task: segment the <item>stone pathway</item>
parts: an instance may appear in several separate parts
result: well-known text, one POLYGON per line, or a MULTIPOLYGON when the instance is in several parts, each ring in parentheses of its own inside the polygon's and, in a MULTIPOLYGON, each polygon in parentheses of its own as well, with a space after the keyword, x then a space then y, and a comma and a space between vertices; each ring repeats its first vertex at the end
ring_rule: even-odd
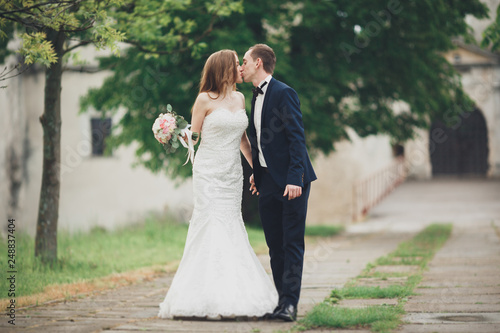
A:
POLYGON ((445 333, 449 332, 500 333, 500 181, 489 179, 442 180, 407 182, 400 187, 370 213, 371 217, 366 223, 352 226, 349 230, 354 233, 357 229, 362 232, 386 230, 397 231, 410 231, 435 222, 444 223, 453 223, 453 233, 448 241, 432 260, 420 284, 414 291, 420 295, 411 297, 404 308, 408 315, 403 319, 408 323, 396 331, 405 333, 434 332, 445 333))
MULTIPOLYGON (((15 330, 9 327, 4 320, 0 325, 0 331, 5 332, 92 332, 109 331, 114 333, 123 332, 220 332, 271 332, 290 329, 294 324, 277 321, 204 321, 168 320, 156 318, 159 303, 163 300, 173 275, 166 275, 152 281, 107 291, 80 299, 17 311, 15 330)), ((375 233, 349 235, 320 240, 314 245, 308 244, 304 269, 303 286, 299 308, 299 317, 325 298, 333 288, 339 288, 362 271, 369 262, 395 249, 399 242, 412 236, 412 233, 391 233, 379 232, 375 233)), ((261 260, 269 271, 267 256, 260 256, 261 260)))
POLYGON ((496 333, 500 332, 500 241, 495 229, 487 221, 471 227, 455 227, 452 236, 430 263, 429 268, 415 292, 419 296, 411 296, 405 307, 406 315, 405 319, 409 324, 404 326, 401 331, 410 333, 429 332, 487 332, 496 333))
MULTIPOLYGON (((500 181, 459 181, 406 182, 372 211, 370 218, 366 222, 350 225, 343 236, 320 241, 316 244, 307 244, 302 294, 299 306, 299 317, 325 298, 333 288, 339 288, 362 271, 368 263, 394 250, 400 242, 410 238, 429 224, 435 222, 449 222, 454 224, 454 231, 450 239, 434 258, 417 291, 419 295, 410 298, 406 305, 406 324, 397 331, 404 332, 500 332, 500 234, 493 226, 500 228, 500 181)), ((42 305, 32 308, 18 309, 15 328, 7 324, 7 316, 0 323, 0 332, 100 332, 105 331, 129 333, 137 332, 271 332, 288 330, 293 324, 276 321, 195 321, 164 320, 156 318, 158 306, 167 292, 172 276, 166 274, 154 280, 116 289, 69 301, 42 305)), ((260 256, 261 260, 268 271, 268 256, 260 256)), ((367 330, 348 330, 349 333, 370 332, 367 330)), ((313 332, 344 332, 325 329, 313 332)))

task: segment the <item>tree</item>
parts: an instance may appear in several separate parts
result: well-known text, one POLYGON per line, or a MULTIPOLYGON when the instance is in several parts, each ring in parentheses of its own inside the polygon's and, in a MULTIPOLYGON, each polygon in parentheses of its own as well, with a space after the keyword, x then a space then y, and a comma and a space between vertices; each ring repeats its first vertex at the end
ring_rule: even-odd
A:
POLYGON ((306 6, 300 10, 303 23, 291 27, 291 37, 288 43, 290 50, 288 60, 292 68, 300 68, 291 79, 297 82, 299 91, 308 96, 305 119, 310 134, 310 144, 326 153, 333 149, 332 142, 346 137, 345 128, 349 126, 362 136, 383 133, 390 135, 395 142, 402 142, 413 137, 415 128, 429 126, 433 119, 442 117, 450 111, 459 112, 471 110, 471 101, 463 91, 459 75, 442 55, 455 47, 451 40, 461 35, 470 41, 469 29, 464 17, 469 14, 481 18, 487 15, 487 7, 478 0, 459 1, 451 0, 427 1, 376 1, 355 2, 347 1, 321 2, 321 6, 306 6), (405 102, 410 107, 407 112, 396 113, 392 104, 397 101, 405 102), (320 20, 311 20, 316 15, 330 16, 330 24, 322 24, 320 20), (300 80, 296 75, 302 72, 310 73, 308 81, 300 80), (324 36, 329 36, 326 44, 324 36))
POLYGON ((486 48, 489 47, 491 48, 491 51, 500 51, 500 5, 497 7, 496 18, 491 25, 487 27, 487 28, 483 33, 483 37, 482 46, 486 48))
MULTIPOLYGON (((159 112, 158 107, 169 103, 182 115, 190 120, 190 110, 197 93, 197 86, 205 59, 211 52, 225 48, 235 49, 241 55, 254 43, 263 42, 273 46, 278 60, 274 76, 290 84, 299 93, 306 131, 307 143, 312 152, 321 151, 327 154, 334 149, 334 142, 347 138, 346 127, 351 127, 361 136, 383 133, 389 134, 395 142, 403 142, 413 136, 415 128, 429 126, 432 119, 443 116, 448 112, 461 112, 471 109, 471 102, 462 89, 459 76, 441 54, 454 48, 451 38, 459 36, 470 38, 465 16, 469 14, 481 18, 487 16, 487 7, 478 0, 457 0, 409 1, 401 2, 397 0, 279 1, 246 1, 244 13, 234 15, 216 23, 213 33, 206 38, 207 47, 200 58, 193 59, 186 56, 149 58, 136 49, 119 59, 115 57, 101 60, 101 66, 108 67, 114 63, 113 75, 107 79, 101 88, 91 90, 82 102, 82 110, 92 106, 104 112, 122 107, 127 111, 119 125, 121 132, 112 139, 113 146, 135 142, 139 144, 137 151, 138 163, 156 172, 165 171, 168 175, 181 179, 190 174, 190 168, 181 168, 185 152, 179 151, 173 155, 166 155, 151 134, 151 124, 159 112), (150 68, 155 68, 162 76, 151 89, 144 89, 151 77, 150 68), (392 107, 395 101, 402 101, 409 105, 409 111, 396 113, 392 107), (140 97, 135 98, 129 92, 135 89, 143 91, 140 97)), ((241 85, 240 90, 250 97, 250 85, 241 85)), ((247 111, 251 101, 247 97, 247 111)))
POLYGON ((105 7, 112 5, 119 5, 119 1, 110 0, 109 2, 72 0, 68 1, 58 1, 36 2, 27 0, 15 1, 1 0, 0 5, 0 25, 8 25, 7 33, 2 29, 2 38, 7 39, 13 38, 15 29, 22 29, 26 31, 20 35, 23 43, 19 53, 24 56, 24 63, 29 65, 35 62, 39 62, 46 66, 45 83, 44 112, 40 119, 43 129, 43 168, 35 245, 35 256, 40 257, 43 262, 54 262, 57 258, 57 229, 60 188, 60 159, 61 117, 60 102, 62 70, 62 59, 65 54, 85 43, 93 43, 115 47, 115 42, 122 40, 122 35, 105 23, 106 17, 105 7), (75 45, 69 46, 69 37, 83 38, 75 45))
POLYGON ((8 54, 5 41, 16 37, 15 31, 25 30, 20 36, 24 45, 17 51, 24 57, 24 63, 28 65, 37 62, 47 66, 45 77, 44 113, 40 118, 44 133, 43 156, 43 169, 35 245, 35 255, 45 263, 57 261, 57 230, 60 188, 60 159, 61 113, 60 104, 63 57, 81 46, 92 44, 99 48, 110 47, 116 57, 118 53, 118 42, 123 41, 148 54, 175 54, 189 51, 193 55, 203 48, 202 39, 211 32, 214 21, 239 9, 239 1, 219 0, 210 2, 182 0, 173 1, 151 0, 50 0, 43 2, 37 2, 30 0, 0 0, 0 34, 3 39, 0 51, 0 62, 8 54), (183 20, 175 13, 192 10, 207 18, 201 23, 195 22, 186 15, 183 20), (203 33, 196 35, 190 32, 197 26, 203 33))

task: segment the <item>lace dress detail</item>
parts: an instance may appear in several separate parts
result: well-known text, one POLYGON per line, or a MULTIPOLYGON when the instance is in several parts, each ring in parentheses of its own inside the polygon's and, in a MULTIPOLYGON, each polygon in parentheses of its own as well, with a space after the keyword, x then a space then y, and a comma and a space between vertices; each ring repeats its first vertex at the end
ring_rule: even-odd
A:
POLYGON ((234 112, 220 108, 206 116, 202 128, 202 140, 195 157, 193 169, 194 208, 189 227, 183 257, 165 299, 160 305, 159 318, 184 317, 204 317, 211 318, 239 316, 260 316, 273 311, 278 301, 278 296, 274 285, 262 266, 249 243, 241 212, 243 176, 240 153, 240 139, 249 123, 244 109, 234 112))

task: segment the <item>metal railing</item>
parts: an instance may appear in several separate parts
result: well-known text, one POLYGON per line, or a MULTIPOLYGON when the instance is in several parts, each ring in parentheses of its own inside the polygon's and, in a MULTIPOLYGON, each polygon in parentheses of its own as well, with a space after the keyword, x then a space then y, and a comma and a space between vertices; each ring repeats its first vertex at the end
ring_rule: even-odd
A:
POLYGON ((365 217, 369 210, 377 204, 400 184, 406 179, 407 173, 404 157, 398 157, 391 165, 379 171, 374 173, 363 179, 354 183, 353 188, 353 200, 352 204, 353 208, 352 221, 355 222, 360 220, 365 217))

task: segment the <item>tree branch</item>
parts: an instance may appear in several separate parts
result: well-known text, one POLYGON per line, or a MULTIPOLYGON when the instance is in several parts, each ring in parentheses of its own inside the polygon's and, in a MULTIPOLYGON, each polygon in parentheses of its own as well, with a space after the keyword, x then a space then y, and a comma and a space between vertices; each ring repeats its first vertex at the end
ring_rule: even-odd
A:
MULTIPOLYGON (((134 46, 140 51, 145 53, 149 53, 163 55, 167 55, 175 53, 182 53, 187 51, 191 48, 187 46, 176 50, 174 51, 156 51, 150 50, 146 48, 141 45, 141 42, 138 41, 128 40, 123 41, 134 46)), ((213 28, 213 26, 217 18, 217 16, 216 15, 212 15, 211 20, 207 28, 194 42, 195 45, 199 42, 212 32, 213 28)))
POLYGON ((16 22, 24 26, 32 28, 36 30, 37 30, 42 26, 38 25, 31 20, 22 19, 21 17, 16 16, 12 17, 3 15, 3 13, 0 13, 0 18, 3 18, 10 21, 16 22))
POLYGON ((68 53, 79 47, 84 46, 92 43, 89 41, 81 41, 80 43, 76 44, 75 45, 68 48, 69 49, 64 50, 64 54, 68 53))
MULTIPOLYGON (((71 1, 51 1, 35 5, 28 7, 6 12, 0 12, 0 17, 4 18, 7 20, 13 21, 32 28, 39 31, 47 25, 45 24, 34 23, 40 20, 31 20, 28 18, 23 18, 18 14, 24 14, 29 17, 44 18, 51 20, 73 7, 78 5, 83 2, 89 0, 73 0, 71 1), (43 15, 45 14, 41 8, 43 6, 51 5, 56 3, 58 8, 61 8, 59 12, 54 15, 43 15), (31 9, 40 11, 39 16, 31 11, 31 9)), ((79 32, 87 30, 91 28, 95 22, 94 18, 90 18, 79 27, 66 25, 74 29, 57 29, 58 31, 65 32, 79 32)))
MULTIPOLYGON (((20 64, 18 64, 13 67, 13 68, 8 71, 6 66, 0 75, 0 81, 4 81, 13 78, 22 74, 32 66, 33 65, 30 65, 21 70, 20 71, 20 72, 14 75, 6 77, 5 76, 9 74, 15 70, 16 69, 18 69, 23 66, 20 64)), ((0 88, 4 88, 5 87, 0 87, 0 88)))
POLYGON ((39 7, 42 7, 47 5, 56 4, 60 5, 66 3, 71 4, 73 5, 87 0, 80 0, 78 1, 51 1, 34 5, 29 7, 22 8, 16 7, 19 9, 10 11, 0 13, 1 14, 5 14, 24 13, 29 14, 29 12, 33 9, 39 9, 39 7))

